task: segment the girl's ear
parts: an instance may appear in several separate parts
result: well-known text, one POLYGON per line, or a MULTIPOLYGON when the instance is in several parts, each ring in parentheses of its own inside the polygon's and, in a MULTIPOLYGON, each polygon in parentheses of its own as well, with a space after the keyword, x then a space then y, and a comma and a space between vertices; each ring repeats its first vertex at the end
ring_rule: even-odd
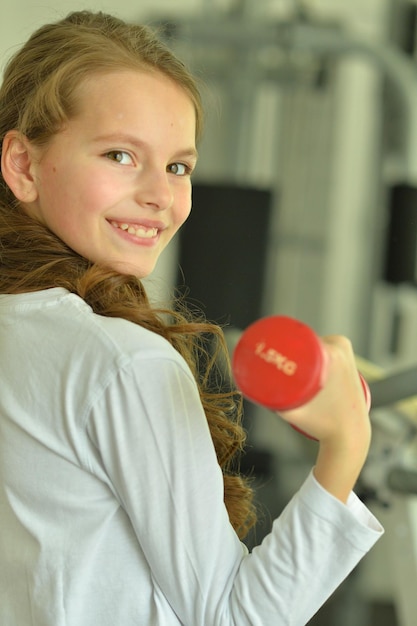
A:
POLYGON ((2 157, 1 162, 1 171, 4 180, 17 199, 23 203, 27 203, 36 200, 38 196, 36 184, 32 174, 32 161, 34 157, 34 150, 28 139, 17 130, 12 130, 7 132, 3 141, 2 157))

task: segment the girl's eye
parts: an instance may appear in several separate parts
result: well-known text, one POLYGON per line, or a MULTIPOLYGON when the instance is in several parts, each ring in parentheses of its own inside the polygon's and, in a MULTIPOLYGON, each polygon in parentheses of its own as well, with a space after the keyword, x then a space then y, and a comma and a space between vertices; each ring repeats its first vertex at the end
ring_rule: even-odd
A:
POLYGON ((191 173, 191 168, 186 165, 182 163, 173 163, 168 166, 168 168, 169 172, 178 176, 183 176, 191 173))
POLYGON ((107 152, 105 156, 109 159, 114 161, 123 165, 128 165, 132 164, 132 157, 127 152, 120 150, 113 150, 108 152, 107 152))

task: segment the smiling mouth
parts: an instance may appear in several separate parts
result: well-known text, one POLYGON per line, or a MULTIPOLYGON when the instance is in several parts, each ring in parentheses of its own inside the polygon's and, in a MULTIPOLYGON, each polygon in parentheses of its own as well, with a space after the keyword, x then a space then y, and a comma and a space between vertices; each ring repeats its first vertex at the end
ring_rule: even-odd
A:
POLYGON ((142 238, 150 239, 156 237, 158 233, 158 228, 154 227, 149 228, 142 225, 122 223, 111 221, 111 225, 116 228, 124 231, 137 237, 142 238))

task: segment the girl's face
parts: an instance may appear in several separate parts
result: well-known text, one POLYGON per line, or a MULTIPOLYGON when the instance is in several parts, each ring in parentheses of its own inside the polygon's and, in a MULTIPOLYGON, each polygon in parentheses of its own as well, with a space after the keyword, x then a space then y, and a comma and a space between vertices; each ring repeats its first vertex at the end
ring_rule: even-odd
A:
POLYGON ((187 218, 191 208, 191 173, 196 163, 195 134, 195 110, 192 101, 182 88, 162 74, 130 71, 92 76, 79 88, 80 113, 57 134, 45 148, 34 148, 35 158, 32 163, 32 174, 37 193, 35 200, 24 205, 27 212, 44 224, 76 252, 94 262, 105 263, 117 271, 144 277, 152 271, 161 252, 187 218))

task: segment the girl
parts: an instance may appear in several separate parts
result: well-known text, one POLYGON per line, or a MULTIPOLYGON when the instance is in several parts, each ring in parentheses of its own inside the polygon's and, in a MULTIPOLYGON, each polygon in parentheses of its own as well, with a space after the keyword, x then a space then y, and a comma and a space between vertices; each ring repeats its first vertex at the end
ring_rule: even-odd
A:
POLYGON ((234 469, 244 442, 239 395, 221 385, 215 368, 225 347, 219 328, 174 312, 151 309, 140 280, 151 272, 160 253, 187 218, 191 205, 191 175, 197 159, 196 145, 202 126, 201 102, 196 85, 183 66, 145 27, 128 25, 111 16, 82 11, 38 30, 8 64, 0 93, 1 177, 0 218, 0 379, 0 623, 4 626, 149 626, 304 625, 382 534, 381 526, 351 491, 365 460, 370 442, 369 420, 349 341, 339 336, 325 339, 331 365, 327 386, 309 405, 281 416, 320 441, 316 465, 263 542, 249 555, 241 540, 255 521, 251 490, 234 469), (204 346, 217 338, 218 351, 214 355, 204 346))

